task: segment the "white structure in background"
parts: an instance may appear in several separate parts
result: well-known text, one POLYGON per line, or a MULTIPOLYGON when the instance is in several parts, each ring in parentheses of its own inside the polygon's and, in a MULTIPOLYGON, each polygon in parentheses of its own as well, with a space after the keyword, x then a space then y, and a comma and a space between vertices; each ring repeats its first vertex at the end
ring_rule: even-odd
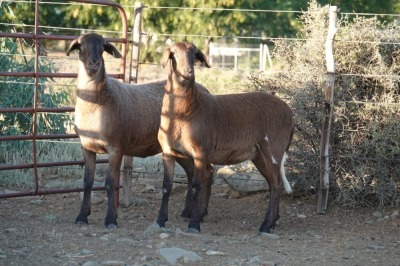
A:
POLYGON ((210 43, 209 58, 210 64, 213 64, 213 59, 215 60, 214 64, 216 64, 223 68, 227 68, 232 67, 232 63, 227 62, 227 58, 232 57, 234 58, 233 67, 235 71, 238 69, 238 57, 247 56, 250 63, 250 53, 253 52, 259 53, 259 71, 265 71, 266 69, 267 60, 270 67, 272 67, 272 62, 269 50, 267 44, 260 44, 259 48, 243 48, 235 47, 219 46, 219 44, 210 43), (221 61, 217 59, 221 57, 221 61))

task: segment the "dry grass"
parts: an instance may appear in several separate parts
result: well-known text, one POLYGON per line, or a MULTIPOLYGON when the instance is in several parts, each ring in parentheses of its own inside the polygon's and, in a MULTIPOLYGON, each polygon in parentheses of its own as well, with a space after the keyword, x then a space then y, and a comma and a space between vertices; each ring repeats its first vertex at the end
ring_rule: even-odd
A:
MULTIPOLYGON (((400 26, 393 24, 384 24, 373 18, 358 17, 351 20, 345 17, 339 19, 334 46, 334 53, 336 70, 333 123, 331 137, 331 186, 332 198, 344 205, 352 207, 377 203, 381 205, 398 203, 400 180, 400 103, 400 61, 400 26)), ((304 13, 300 19, 304 25, 298 36, 305 41, 277 41, 273 57, 279 62, 281 67, 278 71, 252 77, 253 89, 275 91, 287 98, 294 110, 297 123, 297 131, 292 150, 292 164, 295 170, 292 176, 298 188, 304 191, 315 190, 319 185, 319 145, 323 112, 326 77, 324 42, 327 34, 328 6, 321 7, 314 0, 309 7, 309 13, 304 13)))

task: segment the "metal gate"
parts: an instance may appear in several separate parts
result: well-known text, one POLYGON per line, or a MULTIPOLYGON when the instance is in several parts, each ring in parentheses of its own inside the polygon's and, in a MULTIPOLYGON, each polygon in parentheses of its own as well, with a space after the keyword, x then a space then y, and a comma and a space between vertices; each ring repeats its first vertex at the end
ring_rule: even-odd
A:
MULTIPOLYGON (((34 174, 35 186, 34 190, 22 192, 4 194, 0 195, 1 198, 42 195, 49 194, 75 192, 83 191, 83 188, 59 189, 40 189, 39 182, 38 168, 45 167, 59 166, 80 165, 84 164, 84 160, 74 161, 37 162, 37 140, 65 139, 78 138, 77 134, 52 134, 42 135, 37 133, 37 121, 38 117, 41 113, 48 112, 60 113, 65 112, 74 112, 74 107, 47 108, 38 106, 39 90, 38 91, 39 78, 45 77, 50 78, 76 78, 78 73, 47 73, 39 71, 40 40, 71 40, 77 37, 68 35, 50 35, 44 34, 40 31, 38 15, 40 11, 40 7, 39 0, 35 0, 35 14, 34 33, 10 33, 0 32, 0 37, 30 39, 33 43, 35 52, 34 57, 35 62, 33 71, 29 72, 0 72, 0 76, 11 77, 31 77, 34 79, 33 106, 26 108, 0 108, 0 113, 31 113, 33 118, 32 125, 32 134, 26 135, 0 136, 0 141, 23 140, 29 140, 32 144, 33 161, 30 163, 16 165, 6 164, 0 164, 0 170, 25 169, 32 168, 34 174)), ((130 82, 137 76, 137 72, 134 78, 131 74, 127 80, 125 75, 126 69, 127 45, 129 42, 127 38, 128 33, 127 18, 125 11, 120 4, 114 2, 103 0, 75 0, 70 3, 77 2, 83 5, 91 4, 105 6, 117 9, 121 18, 122 31, 120 38, 107 38, 111 42, 122 43, 122 58, 120 62, 120 72, 111 76, 130 82)), ((98 159, 96 163, 108 163, 107 159, 98 159)), ((93 190, 104 190, 104 187, 94 187, 93 190)), ((138 46, 138 43, 134 44, 138 46)))

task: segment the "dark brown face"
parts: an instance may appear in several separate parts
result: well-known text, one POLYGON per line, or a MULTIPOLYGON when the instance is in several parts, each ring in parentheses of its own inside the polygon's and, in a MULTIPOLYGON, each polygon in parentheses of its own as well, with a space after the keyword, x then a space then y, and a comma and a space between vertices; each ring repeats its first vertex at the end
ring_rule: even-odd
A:
POLYGON ((97 35, 86 35, 81 38, 80 42, 81 44, 79 50, 79 59, 85 66, 88 75, 95 74, 102 67, 103 61, 102 55, 104 51, 104 47, 105 41, 101 36, 97 35))
POLYGON ((79 59, 83 64, 88 75, 91 76, 97 73, 100 69, 104 68, 104 61, 102 57, 103 52, 105 51, 117 58, 121 58, 122 56, 114 46, 110 44, 100 35, 93 33, 89 33, 79 37, 71 42, 69 49, 67 51, 67 55, 74 50, 79 50, 79 59))

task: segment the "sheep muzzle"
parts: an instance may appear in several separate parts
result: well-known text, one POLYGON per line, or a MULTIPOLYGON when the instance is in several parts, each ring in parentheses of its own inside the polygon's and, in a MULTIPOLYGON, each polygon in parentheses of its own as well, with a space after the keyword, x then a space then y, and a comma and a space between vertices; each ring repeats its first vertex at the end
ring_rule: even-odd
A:
POLYGON ((90 60, 89 59, 85 65, 85 68, 88 74, 94 74, 99 71, 99 70, 101 67, 101 61, 93 59, 90 60))

